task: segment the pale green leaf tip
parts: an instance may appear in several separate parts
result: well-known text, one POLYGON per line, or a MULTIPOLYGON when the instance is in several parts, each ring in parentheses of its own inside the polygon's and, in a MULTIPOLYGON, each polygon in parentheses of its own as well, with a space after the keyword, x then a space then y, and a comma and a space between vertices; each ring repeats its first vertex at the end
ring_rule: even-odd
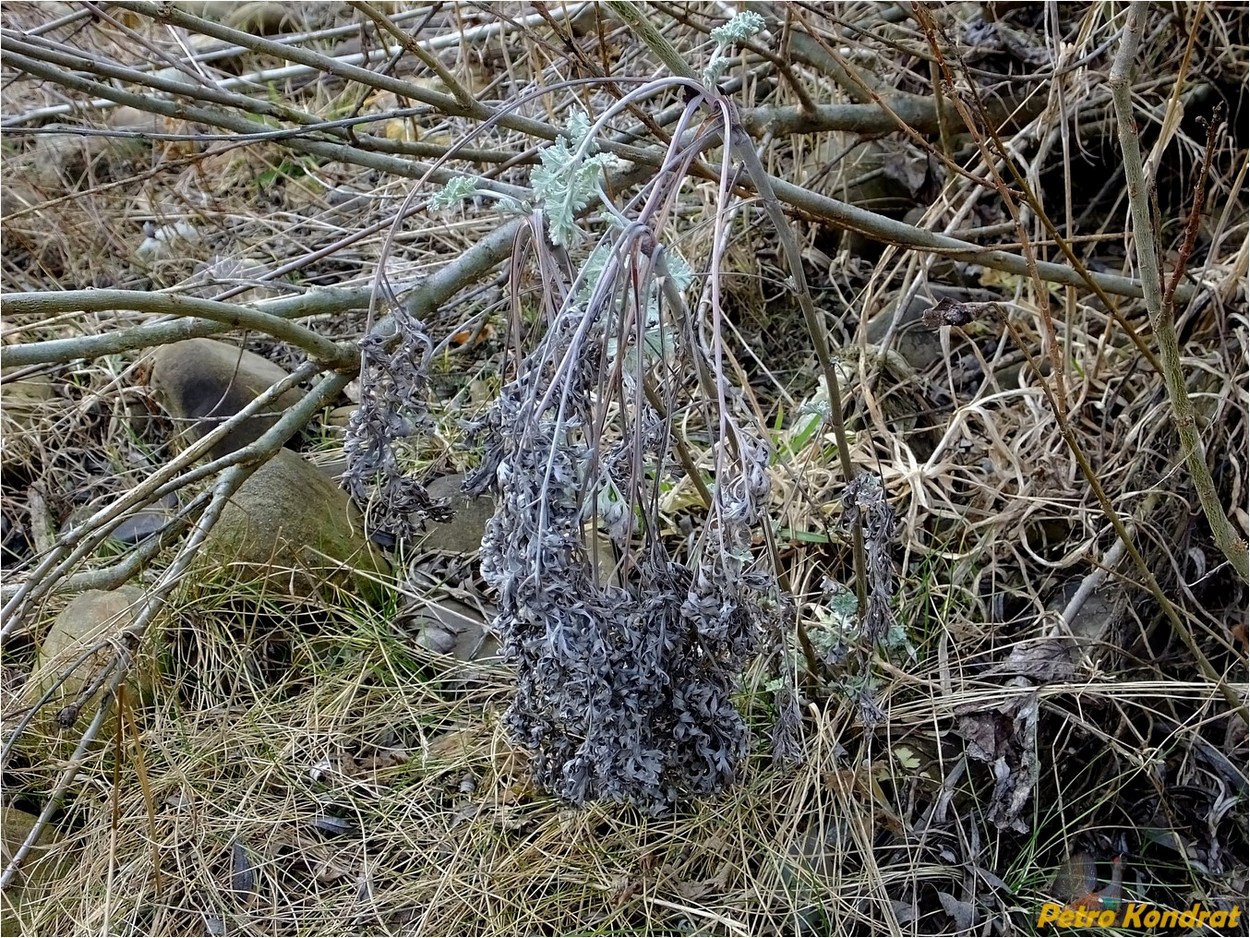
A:
POLYGON ((712 39, 721 46, 729 45, 749 38, 762 30, 765 26, 765 22, 762 16, 753 12, 744 12, 736 15, 725 24, 710 31, 712 39))
POLYGON ((432 210, 443 210, 451 207, 462 201, 474 196, 478 190, 477 182, 474 178, 466 176, 457 176, 448 181, 431 199, 430 206, 432 210))

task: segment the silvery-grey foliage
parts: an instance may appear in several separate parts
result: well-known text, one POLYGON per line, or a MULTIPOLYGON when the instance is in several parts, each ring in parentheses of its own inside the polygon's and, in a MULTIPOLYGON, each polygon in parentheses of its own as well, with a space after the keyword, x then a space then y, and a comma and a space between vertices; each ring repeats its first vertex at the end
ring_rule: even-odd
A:
POLYGON ((777 716, 772 733, 772 751, 774 763, 781 765, 796 765, 803 761, 802 718, 798 696, 793 686, 785 685, 775 694, 775 705, 777 709, 777 716))
MULTIPOLYGON (((770 493, 768 445, 738 417, 750 411, 725 371, 719 342, 686 306, 685 291, 695 280, 693 268, 659 237, 682 173, 661 172, 632 205, 636 218, 611 203, 601 179, 612 158, 596 152, 596 121, 575 110, 563 135, 540 153, 541 167, 530 176, 536 198, 526 250, 536 253, 546 331, 519 361, 492 408, 469 432, 483 452, 482 467, 465 482, 467 492, 497 491, 496 510, 482 541, 482 574, 498 594, 495 627, 518 684, 505 720, 514 739, 531 751, 536 782, 576 805, 597 799, 631 803, 650 813, 664 813, 686 799, 719 791, 735 780, 749 747, 749 730, 733 703, 742 673, 766 635, 774 651, 782 645, 776 615, 782 598, 772 575, 757 572, 751 547, 770 493), (684 409, 713 432, 711 503, 703 530, 681 549, 665 542, 659 505, 661 489, 677 467, 673 408, 684 409), (579 224, 592 204, 602 209, 609 233, 596 240, 579 224)), ((783 703, 778 746, 787 757, 797 751, 798 709, 794 699, 783 703)), ((723 44, 739 41, 754 25, 749 16, 720 37, 723 44)))
POLYGON ((360 383, 361 402, 349 421, 345 445, 348 467, 343 479, 345 488, 365 511, 368 529, 403 539, 417 532, 424 517, 442 517, 446 510, 432 501, 422 485, 404 471, 397 447, 427 425, 424 392, 431 343, 422 324, 397 305, 392 317, 396 329, 390 335, 379 332, 368 333, 361 341, 362 363, 360 383))
POLYGON ((868 609, 860 624, 861 634, 875 643, 880 643, 885 639, 893 622, 892 608, 893 596, 893 567, 889 552, 889 545, 895 530, 896 517, 886 498, 882 484, 876 475, 864 472, 848 484, 842 498, 847 524, 854 524, 859 518, 863 520, 866 555, 866 575, 868 586, 868 609))
POLYGON ((772 577, 752 572, 749 546, 769 492, 767 448, 739 432, 735 448, 724 445, 713 511, 688 563, 675 560, 661 538, 659 520, 638 469, 645 462, 653 479, 668 469, 668 436, 657 414, 644 405, 621 406, 622 441, 598 445, 595 430, 605 387, 598 371, 606 338, 593 310, 577 308, 559 314, 541 343, 506 387, 478 435, 491 444, 481 473, 469 485, 492 483, 498 492, 497 509, 483 540, 482 573, 499 594, 495 627, 517 675, 517 690, 505 720, 514 738, 532 752, 535 781, 576 805, 593 799, 631 803, 650 813, 662 813, 690 797, 718 792, 734 781, 750 744, 748 730, 732 701, 742 670, 754 654, 766 625, 763 599, 776 594, 772 577), (588 555, 592 524, 609 537, 621 562, 614 577, 604 577, 588 555))

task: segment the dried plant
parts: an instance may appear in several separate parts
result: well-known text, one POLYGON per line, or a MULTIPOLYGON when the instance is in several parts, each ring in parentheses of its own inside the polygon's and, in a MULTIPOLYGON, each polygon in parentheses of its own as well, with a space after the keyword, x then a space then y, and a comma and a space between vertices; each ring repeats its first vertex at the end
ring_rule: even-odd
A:
POLYGON ((846 522, 853 524, 862 520, 865 529, 866 565, 868 588, 868 607, 860 623, 861 634, 873 643, 880 643, 885 639, 893 623, 894 577, 890 548, 896 521, 894 512, 886 499, 885 491, 878 476, 865 473, 848 483, 843 498, 846 522))
MULTIPOLYGON (((5 695, 25 678, 67 591, 147 582, 143 635, 179 628, 202 648, 193 679, 128 704, 126 668, 148 652, 120 647, 67 739, 76 759, 29 758, 31 711, 5 704, 5 781, 38 816, 2 872, 27 932, 294 934, 319 930, 423 934, 1029 931, 1038 901, 1090 892, 1049 886, 1055 863, 1117 859, 1112 877, 1154 905, 1237 902, 1245 861, 1245 780, 1245 546, 1215 535, 1221 511, 1244 538, 1246 386, 1244 137, 1194 132, 1224 98, 1233 128, 1244 115, 1246 15, 1227 6, 753 4, 762 33, 713 4, 436 5, 393 11, 371 3, 289 5, 277 33, 223 15, 225 9, 124 0, 108 4, 5 4, 4 380, 49 379, 59 406, 36 480, 5 470, 5 695), (342 594, 307 609, 224 586, 218 601, 185 607, 168 591, 247 472, 337 399, 359 364, 366 370, 348 480, 375 530, 410 536, 429 506, 411 470, 434 460, 483 465, 476 482, 501 493, 484 560, 504 602, 510 670, 481 664, 453 692, 390 615, 342 594), (265 445, 208 464, 158 449, 160 420, 135 437, 133 365, 141 348, 239 330, 313 389, 265 445), (240 602, 264 602, 294 653, 266 684, 236 685, 269 652, 237 637, 240 602), (120 555, 110 531, 179 490, 178 521, 120 555), (664 819, 534 797, 533 773, 564 798, 632 802, 664 819), (64 830, 55 877, 38 883, 43 829, 64 830), (503 337, 443 354, 463 319, 503 337), (405 308, 374 324, 382 280, 398 285, 405 308), (777 771, 753 771, 768 746, 745 735, 770 720, 777 771), (497 270, 512 251, 511 317, 500 311, 497 270), (468 410, 477 422, 473 454, 451 450, 468 410), (739 777, 711 806, 673 807, 739 777), (104 749, 106 711, 124 717, 104 749), (124 475, 98 478, 104 451, 124 475), (1142 139, 1121 150, 1111 124, 1142 139), (469 197, 473 210, 431 217, 469 197)), ((343 443, 335 423, 301 441, 313 461, 337 463, 343 443)))
POLYGON ((348 465, 342 484, 365 510, 369 529, 398 538, 413 536, 425 517, 444 518, 446 510, 432 501, 424 487, 404 464, 402 446, 429 423, 425 417, 425 395, 431 343, 421 323, 398 304, 391 318, 395 330, 369 332, 360 342, 361 354, 360 405, 351 417, 345 447, 348 465))
POLYGON ((692 280, 686 263, 660 243, 661 225, 650 216, 680 181, 676 176, 659 181, 639 217, 627 219, 604 196, 591 128, 584 117, 574 116, 568 134, 543 154, 541 197, 544 209, 530 217, 531 245, 542 275, 546 332, 524 359, 477 432, 488 456, 469 486, 498 490, 498 508, 483 541, 482 573, 499 594, 498 630, 519 685, 505 720, 515 739, 533 752, 536 781, 576 805, 593 800, 629 802, 650 813, 662 813, 693 796, 717 792, 735 780, 750 737, 733 701, 741 673, 772 623, 766 601, 778 591, 772 576, 753 569, 752 534, 764 516, 770 489, 767 444, 727 407, 715 418, 722 436, 714 448, 714 493, 706 526, 686 556, 675 556, 661 534, 657 489, 678 467, 672 423, 650 403, 647 391, 655 380, 660 397, 708 407, 685 378, 709 370, 725 381, 720 362, 695 337, 681 291, 692 280), (594 197, 612 220, 604 238, 592 249, 574 214, 594 197), (565 280, 555 251, 566 246, 580 251, 584 262, 576 275, 565 280))

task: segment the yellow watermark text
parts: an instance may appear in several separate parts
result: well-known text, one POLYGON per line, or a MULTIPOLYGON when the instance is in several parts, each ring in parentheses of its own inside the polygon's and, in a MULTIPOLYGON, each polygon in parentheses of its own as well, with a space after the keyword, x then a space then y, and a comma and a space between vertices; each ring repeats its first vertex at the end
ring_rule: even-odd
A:
POLYGON ((1146 903, 1126 902, 1110 908, 1089 908, 1067 906, 1049 901, 1043 904, 1038 915, 1037 926, 1053 925, 1057 928, 1108 928, 1115 927, 1131 929, 1181 928, 1188 929, 1206 926, 1213 929, 1236 929, 1242 922, 1242 908, 1236 905, 1227 910, 1204 909, 1198 903, 1187 909, 1162 909, 1146 903))

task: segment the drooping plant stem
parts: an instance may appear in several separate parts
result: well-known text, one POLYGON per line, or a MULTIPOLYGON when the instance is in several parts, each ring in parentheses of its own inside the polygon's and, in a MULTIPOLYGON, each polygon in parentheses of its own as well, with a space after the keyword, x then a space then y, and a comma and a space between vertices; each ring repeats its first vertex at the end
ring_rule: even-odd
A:
MULTIPOLYGON (((838 449, 840 464, 847 483, 854 479, 855 473, 842 414, 842 392, 829 349, 826 329, 806 286, 800 250, 781 207, 771 178, 758 158, 739 121, 725 130, 725 142, 742 162, 753 187, 760 195, 762 204, 779 237, 817 360, 826 384, 830 407, 830 418, 838 449)), ((642 10, 619 0, 608 0, 606 5, 633 28, 645 45, 679 77, 697 79, 696 71, 647 19, 642 10)), ((867 591, 862 526, 854 524, 852 544, 859 611, 862 616, 867 610, 867 591)))
MULTIPOLYGON (((856 475, 844 422, 842 392, 828 344, 826 324, 816 309, 805 280, 800 249, 772 188, 769 177, 741 127, 732 130, 735 151, 743 162, 750 178, 761 197, 762 205, 772 221, 787 260, 806 327, 821 371, 825 379, 829 400, 830 417, 845 481, 849 485, 856 475)), ((852 523, 852 545, 859 616, 866 616, 868 607, 868 589, 862 524, 857 520, 852 523)))
POLYGON ((1147 6, 1144 2, 1130 3, 1127 19, 1109 77, 1120 145, 1123 153, 1128 197, 1131 211, 1135 249, 1146 306, 1156 340, 1173 419, 1198 498, 1212 531, 1214 541, 1242 580, 1250 582, 1250 549, 1224 511, 1205 456, 1181 363, 1172 304, 1165 301, 1150 206, 1150 190, 1145 177, 1131 95, 1131 70, 1140 42, 1147 6))

